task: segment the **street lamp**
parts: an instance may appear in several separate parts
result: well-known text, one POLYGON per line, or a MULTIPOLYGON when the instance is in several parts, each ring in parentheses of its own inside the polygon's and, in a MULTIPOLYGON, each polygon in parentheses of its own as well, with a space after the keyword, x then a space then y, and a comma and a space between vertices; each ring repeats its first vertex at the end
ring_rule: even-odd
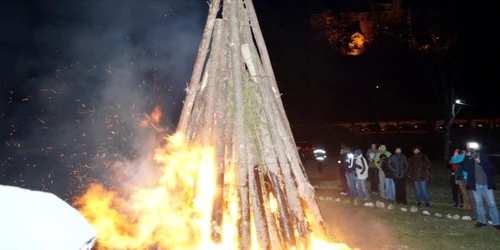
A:
POLYGON ((452 117, 454 118, 459 112, 464 105, 465 105, 467 104, 463 103, 461 99, 456 99, 454 103, 452 105, 452 117), (460 105, 461 106, 457 109, 456 110, 456 105, 460 105))

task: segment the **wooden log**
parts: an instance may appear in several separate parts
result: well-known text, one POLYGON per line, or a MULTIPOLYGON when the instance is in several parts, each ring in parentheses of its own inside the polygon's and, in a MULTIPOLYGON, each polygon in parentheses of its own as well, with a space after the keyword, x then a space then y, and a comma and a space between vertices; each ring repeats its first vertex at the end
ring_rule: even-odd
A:
POLYGON ((225 170, 224 159, 225 150, 224 141, 224 134, 225 100, 224 95, 226 82, 224 79, 227 73, 223 68, 227 63, 225 56, 224 45, 227 45, 227 36, 223 29, 225 26, 222 19, 217 19, 215 24, 214 33, 214 38, 212 46, 212 54, 215 58, 215 62, 212 66, 212 72, 216 72, 208 79, 207 94, 208 98, 207 103, 207 113, 215 115, 207 115, 205 124, 213 124, 213 133, 207 129, 205 130, 204 141, 205 145, 213 144, 212 138, 215 136, 215 153, 217 170, 216 175, 216 187, 214 201, 212 209, 212 220, 213 224, 212 231, 212 240, 216 243, 221 243, 224 203, 224 168, 225 170))
POLYGON ((207 22, 205 26, 197 56, 194 66, 192 76, 190 82, 188 86, 187 93, 181 113, 177 129, 178 132, 185 134, 188 124, 189 118, 191 114, 196 93, 199 86, 200 81, 203 71, 207 57, 208 50, 212 36, 213 28, 215 24, 215 20, 220 9, 220 0, 212 0, 211 7, 207 18, 207 22))
POLYGON ((238 6, 236 0, 224 0, 224 8, 228 8, 228 16, 226 17, 229 23, 230 43, 231 73, 232 86, 234 94, 234 130, 236 154, 237 165, 239 169, 239 184, 240 212, 241 218, 239 224, 239 245, 240 249, 248 249, 251 245, 250 224, 250 215, 248 197, 248 164, 246 144, 244 116, 244 111, 242 77, 243 79, 240 46, 240 40, 238 10, 238 6))
POLYGON ((248 168, 249 188, 249 194, 251 198, 252 217, 256 232, 257 241, 258 243, 259 249, 267 250, 270 249, 270 243, 268 231, 268 227, 266 218, 266 214, 264 201, 262 195, 262 189, 261 191, 259 172, 258 165, 253 167, 248 168))
POLYGON ((218 70, 220 67, 222 58, 222 54, 221 52, 223 43, 222 40, 223 28, 223 24, 221 19, 216 19, 214 27, 214 36, 211 48, 210 62, 207 79, 206 87, 206 96, 205 107, 206 105, 205 116, 203 122, 205 124, 203 139, 203 144, 208 146, 209 145, 213 145, 211 138, 213 135, 213 127, 215 112, 215 107, 218 88, 219 83, 216 80, 221 72, 218 70))
POLYGON ((283 236, 289 246, 296 246, 294 231, 293 233, 293 227, 290 225, 291 223, 284 194, 283 193, 281 181, 275 173, 269 172, 269 180, 271 184, 273 194, 277 202, 278 209, 279 213, 279 220, 282 231, 283 236))

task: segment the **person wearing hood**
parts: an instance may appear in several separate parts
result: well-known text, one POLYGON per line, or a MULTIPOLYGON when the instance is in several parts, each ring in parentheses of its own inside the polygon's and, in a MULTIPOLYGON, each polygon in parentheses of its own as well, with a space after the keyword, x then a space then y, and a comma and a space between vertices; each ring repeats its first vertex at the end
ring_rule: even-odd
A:
POLYGON ((367 182, 367 180, 369 176, 369 167, 367 162, 365 158, 364 158, 361 150, 357 149, 354 153, 354 162, 356 169, 356 174, 358 182, 358 190, 359 198, 366 200, 370 200, 370 193, 368 189, 367 182))
POLYGON ((387 158, 391 157, 391 153, 387 151, 387 149, 385 145, 380 145, 379 150, 375 157, 375 165, 378 169, 379 183, 378 190, 380 194, 381 198, 385 199, 385 176, 384 172, 381 167, 381 156, 383 155, 387 158))
POLYGON ((493 190, 495 189, 494 168, 487 155, 477 150, 468 149, 463 164, 465 170, 468 174, 467 179, 467 188, 472 190, 476 206, 477 220, 475 227, 485 227, 487 224, 483 199, 486 200, 489 216, 491 217, 492 225, 498 230, 500 230, 499 212, 495 200, 495 196, 493 190))
POLYGON ((406 181, 405 183, 407 172, 409 167, 408 162, 406 155, 402 154, 402 151, 400 147, 397 147, 394 154, 389 158, 389 168, 393 174, 393 178, 395 185, 395 194, 397 204, 407 205, 406 188, 406 181))
POLYGON ((427 183, 430 178, 430 168, 431 164, 429 159, 426 155, 421 152, 421 147, 417 146, 412 149, 414 154, 410 157, 409 162, 409 167, 408 176, 414 183, 417 201, 417 206, 421 206, 422 202, 424 202, 426 207, 430 207, 430 201, 429 194, 427 188, 427 183))

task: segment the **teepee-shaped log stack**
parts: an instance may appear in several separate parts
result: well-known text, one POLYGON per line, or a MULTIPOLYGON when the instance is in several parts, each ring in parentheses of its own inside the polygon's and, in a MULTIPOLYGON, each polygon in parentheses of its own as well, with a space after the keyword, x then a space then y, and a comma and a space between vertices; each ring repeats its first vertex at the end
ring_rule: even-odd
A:
POLYGON ((217 242, 221 238, 217 231, 223 220, 221 211, 225 209, 224 196, 229 182, 238 190, 240 219, 238 223, 239 249, 248 249, 251 245, 252 237, 257 237, 258 249, 304 249, 308 243, 308 237, 313 230, 316 237, 327 238, 325 226, 314 196, 314 189, 310 184, 302 166, 282 103, 268 53, 259 25, 252 0, 213 0, 192 75, 177 131, 184 134, 188 142, 213 146, 215 150, 218 168, 218 191, 214 204, 213 222, 214 220, 213 240, 217 242), (270 194, 274 198, 277 204, 276 212, 270 212, 270 194), (227 181, 229 171, 235 171, 234 178, 233 182, 227 181), (256 236, 251 236, 251 223, 255 223, 256 236))

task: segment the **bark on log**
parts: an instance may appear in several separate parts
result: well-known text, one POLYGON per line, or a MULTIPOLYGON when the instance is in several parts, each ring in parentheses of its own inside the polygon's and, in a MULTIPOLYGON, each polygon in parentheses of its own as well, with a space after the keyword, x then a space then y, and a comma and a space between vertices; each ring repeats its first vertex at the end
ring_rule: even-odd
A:
POLYGON ((250 249, 253 240, 257 240, 259 249, 305 249, 309 235, 312 229, 316 236, 327 237, 322 217, 314 197, 314 190, 304 172, 278 90, 270 60, 251 0, 223 0, 222 19, 215 19, 220 6, 220 1, 213 0, 190 85, 179 123, 178 132, 185 133, 188 143, 200 143, 215 147, 217 171, 216 176, 216 193, 214 198, 212 220, 212 240, 217 243, 222 241, 220 230, 223 224, 228 207, 226 197, 235 197, 231 192, 237 190, 238 201, 238 249, 250 249), (277 202, 276 210, 271 209, 271 202, 277 202))
POLYGON ((207 18, 207 22, 204 30, 201 43, 199 48, 192 75, 190 82, 188 86, 187 93, 186 97, 178 124, 177 131, 183 134, 185 134, 188 123, 188 120, 191 113, 195 97, 195 94, 198 88, 205 64, 209 46, 212 36, 213 28, 215 24, 215 20, 220 8, 220 4, 221 0, 212 0, 211 7, 207 18))
POLYGON ((224 49, 227 42, 227 37, 223 35, 224 24, 222 19, 217 19, 215 24, 214 33, 214 38, 212 48, 212 52, 215 57, 215 62, 212 66, 213 75, 208 79, 209 85, 207 91, 208 100, 207 101, 207 108, 206 112, 213 115, 206 116, 207 120, 204 122, 213 126, 213 131, 205 130, 204 141, 205 145, 210 145, 215 139, 215 153, 217 170, 216 175, 216 187, 212 215, 213 228, 212 229, 212 240, 216 243, 221 243, 221 232, 223 220, 224 200, 224 155, 225 151, 223 134, 224 132, 224 111, 225 99, 223 94, 225 91, 225 83, 224 78, 227 73, 222 66, 226 65, 224 49))

